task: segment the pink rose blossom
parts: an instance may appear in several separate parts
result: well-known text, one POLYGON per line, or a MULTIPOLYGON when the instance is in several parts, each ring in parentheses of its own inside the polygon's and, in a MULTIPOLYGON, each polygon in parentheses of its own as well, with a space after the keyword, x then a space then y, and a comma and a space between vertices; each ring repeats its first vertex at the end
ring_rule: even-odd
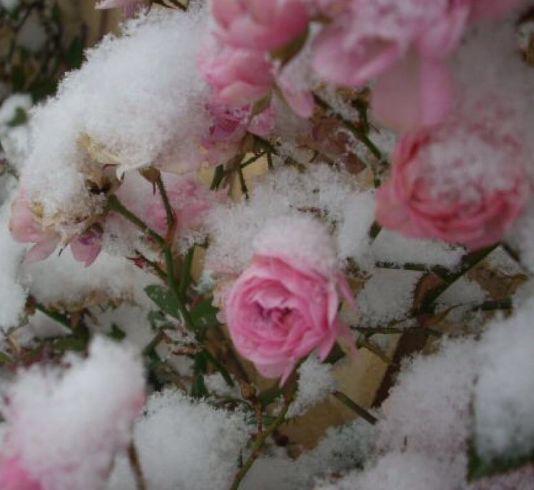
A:
POLYGON ((315 43, 314 68, 325 80, 344 85, 361 87, 378 78, 378 83, 372 105, 377 107, 377 118, 402 130, 435 124, 441 121, 450 110, 452 103, 452 87, 451 78, 445 60, 458 46, 467 23, 469 12, 469 0, 438 0, 431 2, 419 0, 370 2, 363 0, 352 0, 344 12, 336 17, 332 24, 320 33, 315 43))
POLYGON ((513 134, 502 134, 481 123, 471 125, 459 120, 432 132, 422 132, 406 136, 398 144, 393 159, 393 169, 391 179, 379 189, 377 196, 377 219, 381 225, 413 238, 431 238, 464 245, 472 250, 498 243, 524 209, 531 189, 522 162, 522 144, 513 134))
POLYGON ((240 354, 254 363, 260 373, 267 378, 281 377, 282 384, 286 381, 300 359, 317 349, 322 360, 326 358, 338 337, 347 331, 338 318, 341 294, 352 302, 351 295, 345 280, 337 270, 331 257, 328 235, 321 229, 317 232, 318 225, 311 226, 293 221, 277 225, 259 239, 255 254, 250 265, 235 282, 228 294, 225 302, 224 313, 234 345, 240 354))
POLYGON ((309 18, 305 2, 301 0, 214 0, 212 9, 213 15, 219 27, 218 35, 224 43, 237 47, 265 51, 269 51, 284 46, 300 35, 307 29, 309 18))
POLYGON ((27 199, 25 191, 22 190, 12 204, 10 224, 9 225, 11 234, 16 241, 22 243, 33 243, 35 244, 26 255, 26 262, 33 262, 43 260, 53 253, 60 242, 60 237, 54 231, 44 230, 38 222, 33 212, 27 199))
POLYGON ((232 107, 238 107, 255 102, 268 94, 274 82, 274 73, 273 66, 264 52, 224 47, 220 49, 212 47, 203 51, 200 56, 199 61, 200 70, 204 78, 214 91, 215 102, 232 107))
MULTIPOLYGON (((61 238, 59 234, 53 230, 44 229, 31 209, 31 205, 26 195, 26 191, 22 189, 12 205, 10 223, 10 231, 13 237, 17 242, 24 243, 35 243, 26 255, 25 260, 28 263, 40 261, 45 259, 51 255, 61 242, 61 238)), ((84 263, 86 267, 92 264, 99 254, 101 250, 101 231, 97 234, 97 228, 93 227, 78 237, 75 237, 71 242, 71 249, 75 259, 84 263)))
POLYGON ((44 490, 43 486, 37 481, 23 468, 19 459, 17 458, 10 458, 8 459, 4 459, 0 461, 0 488, 3 490, 44 490))

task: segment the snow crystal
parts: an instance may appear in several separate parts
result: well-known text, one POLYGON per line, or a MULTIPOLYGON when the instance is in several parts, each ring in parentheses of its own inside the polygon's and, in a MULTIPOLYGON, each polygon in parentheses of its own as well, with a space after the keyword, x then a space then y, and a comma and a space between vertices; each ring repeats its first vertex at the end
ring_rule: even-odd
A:
POLYGON ((315 356, 311 355, 299 368, 298 390, 295 398, 288 411, 288 417, 294 417, 300 415, 325 398, 330 393, 336 389, 336 382, 332 372, 332 365, 325 363, 320 363, 315 356))
POLYGON ((355 471, 334 483, 318 487, 321 490, 441 490, 450 490, 458 488, 459 481, 446 465, 441 464, 428 455, 407 452, 403 453, 388 453, 376 461, 375 465, 362 472, 355 471))
POLYGON ((440 265, 451 269, 457 266, 462 257, 465 253, 463 249, 439 242, 424 240, 410 239, 406 238, 399 234, 388 230, 382 229, 380 233, 373 243, 372 250, 373 255, 376 261, 390 262, 397 264, 402 264, 411 263, 429 265, 440 265))
POLYGON ((90 199, 85 189, 84 167, 102 164, 120 164, 120 171, 155 164, 162 167, 172 166, 181 171, 193 169, 199 160, 198 145, 203 132, 208 125, 207 113, 204 109, 206 89, 196 70, 196 50, 205 29, 204 12, 193 6, 187 13, 165 9, 131 21, 124 26, 122 37, 107 36, 97 47, 87 52, 87 60, 79 71, 71 72, 62 83, 57 96, 35 112, 32 127, 32 151, 25 165, 31 190, 44 205, 46 216, 69 209, 78 203, 78 214, 91 212, 101 204, 90 199), (81 138, 88 136, 98 155, 97 157, 80 144, 81 138))
POLYGON ((256 235, 269 220, 278 217, 290 217, 305 213, 323 218, 330 226, 333 238, 344 260, 349 255, 364 256, 368 244, 365 223, 370 223, 373 212, 373 205, 371 197, 360 190, 345 173, 336 171, 325 165, 311 165, 304 173, 292 168, 281 168, 259 180, 252 190, 250 199, 239 203, 220 206, 212 212, 208 219, 208 226, 212 238, 206 259, 208 270, 238 273, 249 263, 253 253, 252 243, 256 235))
POLYGON ((534 423, 532 417, 534 409, 534 379, 532 375, 534 371, 534 330, 532 326, 532 316, 534 312, 534 302, 531 300, 506 321, 494 323, 483 337, 480 349, 482 358, 482 364, 476 386, 474 406, 475 416, 476 448, 482 457, 489 460, 500 456, 508 457, 523 456, 534 451, 534 423))
POLYGON ((438 459, 453 460, 458 453, 462 458, 468 436, 469 414, 469 405, 475 376, 476 364, 475 345, 473 341, 465 340, 461 342, 446 341, 438 353, 427 357, 419 356, 401 372, 397 381, 384 405, 385 418, 379 422, 379 448, 400 451, 406 449, 431 454, 438 459))
POLYGON ((10 203, 6 202, 0 210, 0 322, 0 327, 4 332, 9 328, 17 325, 23 313, 26 302, 27 292, 19 280, 20 264, 24 255, 25 248, 22 244, 16 243, 9 232, 10 203))
POLYGON ((269 220, 256 236, 253 243, 254 251, 260 255, 282 257, 326 273, 330 273, 335 269, 336 259, 334 246, 325 226, 312 217, 303 215, 301 216, 276 218, 269 220))
POLYGON ((29 149, 29 131, 26 118, 29 117, 28 112, 32 106, 32 100, 29 94, 16 93, 11 95, 5 99, 0 107, 0 140, 1 146, 10 164, 18 167, 26 156, 29 149))
POLYGON ((115 451, 128 445, 133 418, 143 400, 144 383, 142 366, 132 351, 114 342, 98 338, 91 345, 89 358, 84 361, 71 355, 68 359, 70 366, 62 375, 58 369, 43 369, 35 367, 22 374, 8 392, 9 404, 3 412, 9 424, 9 444, 6 450, 13 451, 22 458, 23 465, 48 488, 68 488, 74 490, 85 490, 89 488, 101 488, 102 480, 113 460, 115 451))
POLYGON ((439 298, 439 302, 448 306, 459 305, 477 305, 485 301, 489 294, 475 281, 471 280, 465 276, 462 276, 451 285, 447 289, 439 298))
MULTIPOLYGON (((196 402, 178 393, 168 391, 153 395, 148 401, 146 414, 135 426, 135 439, 148 488, 155 490, 200 490, 224 488, 229 487, 237 467, 240 451, 244 448, 248 438, 248 432, 243 415, 215 409, 204 402, 196 402)), ((125 481, 114 476, 114 485, 110 489, 122 490, 128 487, 125 481)))
POLYGON ((390 321, 403 318, 408 312, 412 306, 413 302, 413 293, 418 282, 423 273, 411 271, 382 269, 376 269, 370 279, 366 282, 364 287, 359 293, 357 297, 358 308, 362 316, 361 323, 368 326, 376 326, 380 325, 384 326, 390 321))
POLYGON ((296 461, 289 458, 282 449, 275 451, 271 454, 258 459, 245 478, 240 488, 244 490, 309 490, 317 478, 323 478, 332 473, 343 471, 356 467, 361 467, 371 451, 375 434, 374 427, 363 421, 359 420, 342 427, 330 428, 326 435, 316 448, 302 454, 296 461))
POLYGON ((146 304, 147 300, 143 287, 160 281, 135 266, 125 258, 112 256, 102 252, 88 270, 83 264, 74 260, 69 249, 60 255, 53 255, 43 261, 34 263, 24 264, 22 272, 32 294, 42 303, 65 307, 78 308, 111 301, 128 300, 141 304, 146 304))

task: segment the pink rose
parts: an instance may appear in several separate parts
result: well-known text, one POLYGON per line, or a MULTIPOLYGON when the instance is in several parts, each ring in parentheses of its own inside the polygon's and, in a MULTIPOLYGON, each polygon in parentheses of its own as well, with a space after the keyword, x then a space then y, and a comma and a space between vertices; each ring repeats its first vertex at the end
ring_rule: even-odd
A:
MULTIPOLYGON (((30 263, 43 260, 50 256, 61 242, 61 236, 53 230, 43 228, 33 211, 24 189, 22 189, 12 205, 10 222, 9 226, 11 234, 16 241, 22 243, 35 243, 26 255, 25 262, 30 263)), ((102 245, 102 232, 99 227, 93 226, 81 235, 73 239, 70 244, 74 259, 84 263, 86 267, 91 265, 100 253, 102 245)))
POLYGON ((344 85, 361 87, 378 78, 378 84, 373 95, 372 107, 377 107, 377 118, 392 125, 397 129, 404 130, 436 124, 446 116, 452 105, 451 77, 445 60, 459 44, 469 16, 469 0, 438 0, 431 2, 419 0, 370 2, 363 0, 352 0, 341 14, 336 16, 332 24, 321 32, 315 42, 314 68, 325 80, 344 85))
POLYGON ((300 359, 317 349, 322 360, 326 358, 338 337, 347 332, 338 318, 340 294, 353 301, 345 280, 335 266, 335 258, 328 235, 321 225, 308 219, 282 219, 265 228, 256 241, 256 252, 249 267, 238 278, 229 292, 225 301, 224 312, 233 343, 240 354, 254 363, 260 373, 267 378, 281 377, 282 384, 286 381, 300 359))
POLYGON ((45 490, 40 483, 32 478, 27 471, 23 468, 19 459, 17 458, 10 458, 8 459, 4 459, 0 461, 0 488, 3 490, 45 490))
MULTIPOLYGON (((398 144, 393 159, 393 169, 391 179, 379 189, 377 195, 377 219, 382 226, 415 238, 432 238, 451 243, 459 243, 471 249, 478 249, 498 242, 508 230, 524 209, 530 193, 530 186, 522 163, 523 147, 513 133, 503 134, 480 122, 469 124, 463 118, 432 132, 424 132, 406 136, 398 144)), ((504 125, 503 121, 495 120, 498 125, 504 125)))
POLYGON ((262 52, 227 47, 219 48, 214 47, 204 50, 201 54, 199 60, 199 67, 204 79, 212 88, 214 92, 215 102, 232 107, 239 107, 255 102, 268 94, 274 82, 274 69, 266 54, 262 52))
POLYGON ((309 20, 308 12, 304 1, 298 0, 214 0, 212 9, 213 15, 219 27, 218 35, 225 43, 237 47, 264 51, 268 51, 282 47, 303 33, 307 28, 309 20))

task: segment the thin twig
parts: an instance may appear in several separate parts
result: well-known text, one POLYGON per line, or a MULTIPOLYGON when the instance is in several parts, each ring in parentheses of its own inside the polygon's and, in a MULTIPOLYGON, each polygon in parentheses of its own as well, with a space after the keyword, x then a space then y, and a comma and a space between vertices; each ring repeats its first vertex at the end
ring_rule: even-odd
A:
POLYGON ((286 415, 292 400, 292 398, 288 398, 285 402, 281 412, 269 427, 259 435, 253 445, 250 455, 235 476, 232 484, 229 490, 238 490, 240 484, 243 479, 261 453, 262 448, 268 438, 284 423, 286 415))
POLYGON ((332 395, 347 407, 353 411, 359 416, 365 420, 372 425, 374 425, 377 423, 378 419, 362 407, 354 402, 353 400, 343 393, 337 390, 332 393, 332 395))
POLYGON ((133 439, 128 448, 128 456, 130 464, 135 478, 137 490, 146 490, 147 488, 137 449, 133 439))

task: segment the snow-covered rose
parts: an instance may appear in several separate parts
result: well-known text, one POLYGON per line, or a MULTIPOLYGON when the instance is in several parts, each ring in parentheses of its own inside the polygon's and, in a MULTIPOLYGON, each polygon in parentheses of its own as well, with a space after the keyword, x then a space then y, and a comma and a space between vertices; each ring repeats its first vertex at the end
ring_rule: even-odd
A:
POLYGON ((264 228, 255 241, 255 254, 250 265, 236 281, 227 296, 224 310, 231 337, 239 353, 253 362, 260 373, 267 378, 281 377, 281 383, 285 382, 299 360, 318 349, 321 360, 326 358, 338 337, 346 332, 338 317, 341 295, 351 302, 350 291, 344 278, 336 267, 335 255, 328 233, 319 223, 307 218, 288 218, 275 220, 264 228))
POLYGON ((519 159, 521 155, 521 144, 511 136, 502 138, 481 126, 465 127, 460 124, 431 133, 424 132, 406 136, 398 143, 393 159, 393 167, 391 179, 380 188, 377 194, 377 219, 381 225, 413 238, 431 238, 464 245, 473 250, 499 242, 524 209, 531 189, 524 169, 519 159))

